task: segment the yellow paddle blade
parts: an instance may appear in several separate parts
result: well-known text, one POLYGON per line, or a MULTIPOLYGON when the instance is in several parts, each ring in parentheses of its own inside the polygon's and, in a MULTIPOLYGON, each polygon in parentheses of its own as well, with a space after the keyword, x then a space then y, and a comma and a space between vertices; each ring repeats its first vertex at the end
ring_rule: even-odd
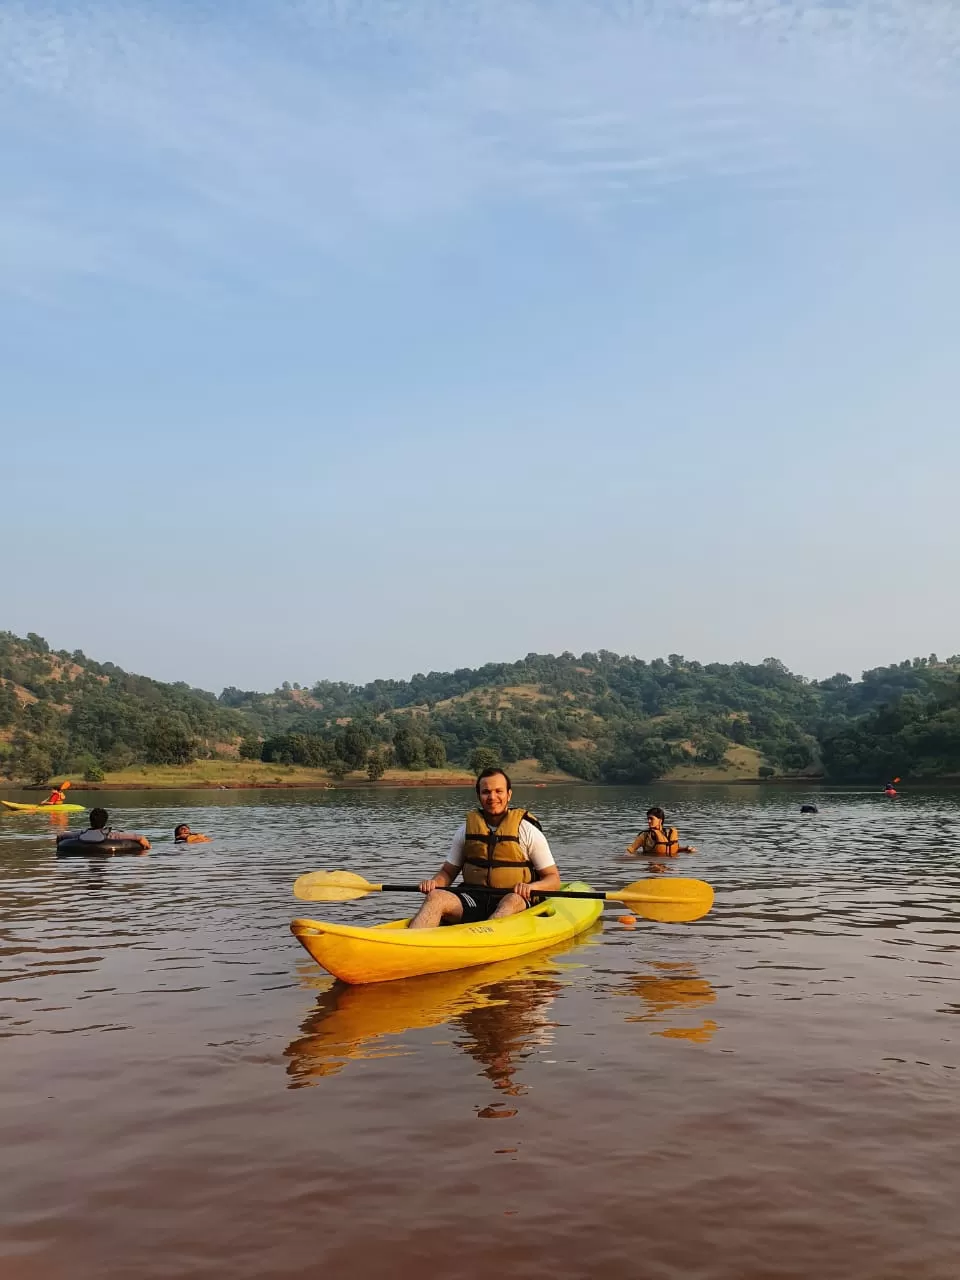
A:
POLYGON ((353 900, 380 889, 380 885, 370 883, 360 875, 344 871, 315 871, 300 876, 295 882, 293 888, 294 895, 302 900, 332 902, 353 900))
POLYGON ((634 882, 620 891, 611 891, 606 894, 607 899, 626 903, 645 918, 664 923, 681 923, 696 920, 708 913, 713 903, 714 893, 712 886, 702 880, 685 878, 667 879, 651 879, 634 882))

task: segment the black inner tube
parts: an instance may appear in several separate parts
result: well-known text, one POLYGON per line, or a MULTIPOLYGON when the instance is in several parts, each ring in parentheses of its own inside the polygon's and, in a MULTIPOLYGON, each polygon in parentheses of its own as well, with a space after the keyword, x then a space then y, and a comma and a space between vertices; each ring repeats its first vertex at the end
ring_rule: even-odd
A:
POLYGON ((84 841, 73 835, 57 839, 56 857, 94 857, 136 855, 145 852, 139 841, 107 838, 101 841, 84 841))

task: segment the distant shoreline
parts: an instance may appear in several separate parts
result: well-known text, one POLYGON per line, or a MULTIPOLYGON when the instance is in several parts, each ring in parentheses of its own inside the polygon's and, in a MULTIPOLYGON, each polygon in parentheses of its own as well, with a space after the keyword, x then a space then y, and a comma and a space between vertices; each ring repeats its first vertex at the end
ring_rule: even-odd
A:
MULTIPOLYGON (((343 780, 339 782, 321 781, 281 781, 219 782, 194 780, 181 782, 121 782, 75 783, 71 789, 71 797, 88 793, 138 791, 193 791, 323 790, 327 791, 395 789, 474 789, 475 780, 471 774, 460 777, 420 779, 343 780)), ((824 778, 779 778, 710 780, 660 778, 644 784, 614 784, 578 779, 556 779, 541 781, 518 779, 514 781, 514 789, 523 787, 543 789, 564 786, 612 788, 628 785, 653 789, 660 787, 800 785, 809 786, 829 785, 824 778)), ((21 792, 48 792, 50 786, 10 785, 9 789, 21 792)))

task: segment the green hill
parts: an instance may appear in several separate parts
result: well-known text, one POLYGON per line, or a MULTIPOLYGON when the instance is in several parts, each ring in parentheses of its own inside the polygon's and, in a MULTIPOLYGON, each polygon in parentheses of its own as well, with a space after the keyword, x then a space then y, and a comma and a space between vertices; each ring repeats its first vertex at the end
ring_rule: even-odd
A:
POLYGON ((64 771, 93 780, 133 765, 182 766, 197 760, 246 760, 342 775, 380 777, 385 770, 440 770, 447 764, 474 769, 485 761, 536 762, 545 775, 611 782, 646 782, 659 777, 722 779, 823 774, 830 778, 882 780, 881 775, 932 777, 960 773, 960 659, 919 658, 866 672, 858 682, 843 674, 818 682, 796 675, 774 658, 758 664, 702 664, 676 655, 650 661, 610 653, 530 655, 517 662, 354 685, 323 680, 309 688, 287 683, 270 694, 227 688, 218 696, 180 684, 164 684, 73 653, 52 650, 40 636, 0 633, 0 765, 9 777, 37 782, 64 771))
POLYGON ((235 749, 234 744, 249 725, 246 718, 221 704, 215 696, 180 683, 166 684, 126 672, 111 663, 96 663, 80 652, 52 651, 46 641, 31 632, 25 639, 0 631, 0 768, 10 777, 26 781, 44 781, 54 773, 69 772, 95 780, 106 770, 122 769, 134 763, 177 764, 235 749))

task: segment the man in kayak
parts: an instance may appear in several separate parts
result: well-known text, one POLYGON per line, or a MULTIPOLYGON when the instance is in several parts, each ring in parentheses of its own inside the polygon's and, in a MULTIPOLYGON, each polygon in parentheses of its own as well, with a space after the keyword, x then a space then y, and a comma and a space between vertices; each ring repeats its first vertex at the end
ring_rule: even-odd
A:
POLYGON ((676 857, 680 853, 696 853, 695 846, 680 846, 679 835, 675 827, 665 827, 665 814, 661 807, 652 807, 646 813, 647 829, 637 835, 636 839, 626 847, 626 853, 631 856, 639 855, 662 858, 667 857, 676 857))
POLYGON ((46 800, 41 802, 41 806, 60 805, 66 803, 66 792, 71 786, 70 780, 64 780, 59 787, 53 790, 46 800))
POLYGON ((525 910, 538 893, 559 889, 562 883, 552 853, 536 819, 524 809, 509 807, 513 789, 507 773, 493 767, 480 773, 476 785, 480 808, 472 810, 454 835, 449 854, 438 874, 418 886, 427 897, 408 927, 425 929, 443 924, 470 923, 508 916, 525 910), (449 888, 462 872, 463 884, 456 889, 449 888), (509 889, 509 893, 492 893, 492 889, 509 889))
POLYGON ((89 817, 89 828, 77 834, 75 838, 84 843, 97 844, 107 839, 114 840, 125 840, 138 842, 144 850, 149 850, 151 846, 147 837, 134 833, 116 831, 108 827, 109 815, 105 809, 97 807, 91 810, 89 817))

